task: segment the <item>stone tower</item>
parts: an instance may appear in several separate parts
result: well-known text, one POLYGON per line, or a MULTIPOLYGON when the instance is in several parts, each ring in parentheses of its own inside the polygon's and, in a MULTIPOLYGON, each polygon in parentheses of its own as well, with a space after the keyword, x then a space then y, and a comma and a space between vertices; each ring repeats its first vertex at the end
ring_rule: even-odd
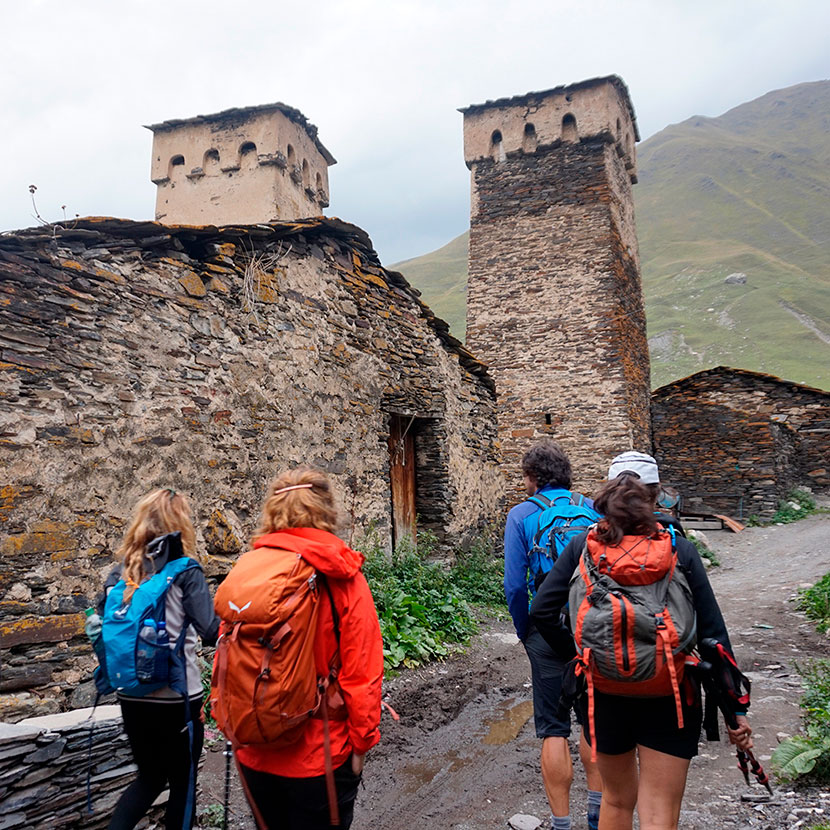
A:
POLYGON ((467 347, 488 365, 498 388, 500 439, 508 478, 517 481, 520 456, 535 438, 550 437, 564 445, 574 466, 574 486, 590 491, 603 479, 612 456, 627 449, 650 450, 649 397, 649 362, 632 193, 636 177, 634 142, 640 138, 627 88, 619 77, 611 76, 464 108, 464 158, 472 174, 467 326, 467 347))
POLYGON ((232 109, 215 114, 159 123, 148 127, 153 133, 151 179, 157 186, 156 219, 167 224, 219 225, 264 223, 273 220, 289 220, 318 215, 329 205, 328 166, 337 162, 317 138, 317 129, 297 110, 280 103, 232 109))

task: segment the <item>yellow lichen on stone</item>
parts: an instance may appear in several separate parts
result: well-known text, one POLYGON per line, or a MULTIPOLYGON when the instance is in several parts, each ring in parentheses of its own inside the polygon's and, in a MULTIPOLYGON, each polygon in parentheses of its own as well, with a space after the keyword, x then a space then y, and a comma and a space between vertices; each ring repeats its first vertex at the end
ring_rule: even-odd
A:
POLYGON ((273 304, 277 302, 279 297, 279 279, 284 273, 282 269, 276 269, 272 272, 257 271, 256 294, 259 301, 269 304, 273 304))
POLYGON ((95 269, 95 275, 117 284, 126 284, 126 279, 122 276, 99 267, 95 269))
POLYGON ((218 277, 214 276, 211 280, 208 285, 208 289, 212 291, 217 291, 221 293, 225 294, 229 293, 229 289, 227 285, 218 277))
POLYGON ((207 295, 207 290, 200 276, 192 271, 187 271, 177 279, 187 293, 193 297, 203 297, 207 295))
POLYGON ((70 268, 74 270, 83 271, 84 269, 83 265, 75 261, 71 260, 60 260, 60 266, 66 268, 70 268))
POLYGON ((31 532, 11 535, 4 539, 0 550, 5 555, 12 556, 22 554, 45 553, 51 553, 67 551, 75 551, 79 548, 78 540, 72 535, 70 527, 64 523, 45 521, 34 525, 31 532))

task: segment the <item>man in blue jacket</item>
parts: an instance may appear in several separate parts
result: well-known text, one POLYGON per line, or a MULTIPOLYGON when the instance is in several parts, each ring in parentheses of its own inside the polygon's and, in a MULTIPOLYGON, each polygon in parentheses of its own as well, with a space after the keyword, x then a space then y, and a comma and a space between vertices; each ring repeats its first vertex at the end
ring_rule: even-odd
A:
MULTIPOLYGON (((544 786, 551 809, 551 830, 571 830, 569 793, 573 777, 572 761, 568 741, 571 729, 570 712, 565 719, 557 713, 564 670, 568 660, 558 656, 529 621, 529 604, 550 565, 542 562, 538 553, 532 553, 543 505, 549 502, 572 504, 576 501, 590 508, 590 500, 575 499, 571 491, 571 465, 564 451, 553 441, 543 441, 526 452, 521 463, 524 485, 529 499, 513 507, 508 513, 504 536, 505 568, 504 585, 507 602, 519 640, 523 643, 531 665, 535 728, 538 737, 542 739, 541 767, 544 786)), ((590 761, 591 751, 585 739, 580 737, 580 755, 588 781, 588 828, 597 829, 601 795, 601 780, 595 764, 590 761)), ((562 644, 558 655, 575 653, 570 631, 562 624, 562 644)))

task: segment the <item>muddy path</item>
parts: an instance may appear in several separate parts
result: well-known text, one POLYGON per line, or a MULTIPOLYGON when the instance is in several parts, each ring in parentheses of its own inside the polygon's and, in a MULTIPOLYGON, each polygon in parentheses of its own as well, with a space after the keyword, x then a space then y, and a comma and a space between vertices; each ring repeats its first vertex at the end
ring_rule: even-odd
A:
MULTIPOLYGON (((387 699, 401 716, 397 723, 384 713, 381 744, 368 755, 353 827, 377 830, 425 830, 438 827, 459 830, 502 830, 517 812, 547 820, 549 814, 539 774, 539 743, 533 730, 529 664, 508 620, 490 619, 465 652, 439 664, 403 673, 386 683, 387 699)), ((752 725, 755 730, 756 754, 766 767, 780 733, 792 734, 798 730, 801 684, 793 663, 811 656, 830 656, 830 641, 793 609, 792 600, 799 587, 806 586, 830 570, 830 517, 822 514, 791 525, 749 529, 738 535, 722 532, 708 534, 722 564, 709 572, 742 667, 753 681, 752 725)), ((700 829, 757 827, 772 830, 803 826, 818 809, 830 816, 830 793, 776 786, 776 798, 769 805, 742 801, 740 796, 748 792, 727 743, 704 743, 691 767, 680 827, 700 829)), ((220 753, 208 753, 203 780, 202 805, 221 801, 222 761, 220 753)), ((585 827, 585 780, 580 764, 576 764, 571 811, 576 829, 585 827)), ((235 782, 231 827, 252 828, 235 782)))

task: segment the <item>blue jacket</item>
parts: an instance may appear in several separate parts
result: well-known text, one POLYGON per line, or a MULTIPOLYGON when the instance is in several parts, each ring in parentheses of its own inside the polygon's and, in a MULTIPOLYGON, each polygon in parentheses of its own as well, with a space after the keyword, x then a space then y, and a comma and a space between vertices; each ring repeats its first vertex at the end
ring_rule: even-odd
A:
MULTIPOLYGON (((504 543, 505 562, 504 579, 504 588, 508 606, 517 635, 522 642, 527 637, 529 626, 529 606, 535 594, 535 587, 530 566, 529 553, 533 545, 533 539, 537 530, 538 518, 541 508, 529 501, 525 501, 511 508, 508 514, 505 528, 504 543)), ((550 486, 538 488, 537 493, 551 499, 562 496, 571 497, 571 491, 550 486)), ((592 506, 591 500, 585 499, 586 506, 592 506)))

